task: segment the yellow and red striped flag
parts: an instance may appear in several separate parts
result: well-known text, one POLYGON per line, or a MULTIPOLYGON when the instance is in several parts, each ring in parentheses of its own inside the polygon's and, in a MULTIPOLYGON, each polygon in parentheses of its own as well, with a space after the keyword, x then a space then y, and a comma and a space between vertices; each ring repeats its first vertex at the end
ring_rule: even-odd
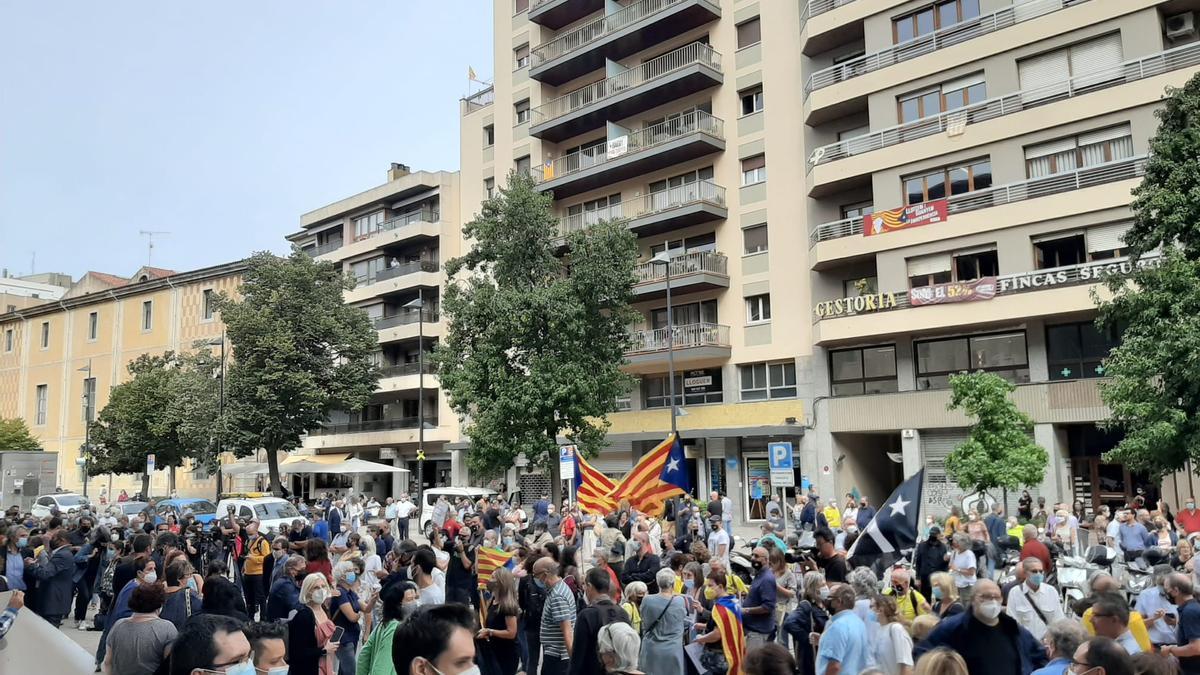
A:
POLYGON ((609 497, 616 484, 608 477, 593 467, 576 450, 574 454, 575 460, 575 475, 574 479, 576 496, 576 500, 581 510, 585 512, 603 516, 613 512, 616 508, 616 502, 609 497))
POLYGON ((688 492, 689 482, 683 450, 676 437, 674 433, 642 457, 634 467, 615 487, 609 497, 614 504, 624 500, 640 512, 661 517, 666 499, 688 492))
POLYGON ((742 623, 741 611, 734 596, 728 595, 716 600, 713 606, 713 619, 721 638, 721 642, 728 666, 728 675, 743 675, 742 663, 745 652, 745 638, 742 623))
POLYGON ((479 588, 484 588, 491 579, 495 570, 501 567, 507 567, 511 569, 513 562, 513 554, 499 549, 479 547, 477 551, 476 569, 479 588))

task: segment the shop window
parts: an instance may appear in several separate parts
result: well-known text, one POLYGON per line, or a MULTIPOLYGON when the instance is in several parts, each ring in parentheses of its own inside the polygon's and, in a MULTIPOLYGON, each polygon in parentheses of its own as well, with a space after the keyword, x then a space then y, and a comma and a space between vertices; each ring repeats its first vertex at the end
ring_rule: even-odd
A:
POLYGON ((1109 328, 1102 330, 1097 328, 1093 321, 1047 326, 1047 360, 1050 380, 1056 380, 1103 377, 1105 373, 1103 359, 1107 357, 1111 350, 1120 344, 1120 330, 1109 328))
POLYGON ((1025 336, 1024 331, 1018 332, 923 341, 914 342, 914 348, 917 364, 916 386, 919 390, 947 388, 949 384, 949 377, 956 373, 981 370, 995 373, 1013 383, 1024 383, 1030 381, 1025 336))
POLYGON ((789 398, 793 398, 797 395, 795 361, 746 364, 739 366, 741 400, 746 401, 789 398))
POLYGON ((841 396, 896 392, 898 388, 894 345, 860 348, 832 351, 830 355, 830 370, 833 396, 841 396))

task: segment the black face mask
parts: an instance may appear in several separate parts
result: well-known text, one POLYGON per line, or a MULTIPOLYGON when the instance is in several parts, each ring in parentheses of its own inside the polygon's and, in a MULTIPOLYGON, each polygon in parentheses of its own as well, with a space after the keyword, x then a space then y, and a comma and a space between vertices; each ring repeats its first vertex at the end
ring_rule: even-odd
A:
POLYGON ((756 571, 760 571, 763 567, 763 562, 756 560, 752 560, 751 563, 752 568, 756 571))

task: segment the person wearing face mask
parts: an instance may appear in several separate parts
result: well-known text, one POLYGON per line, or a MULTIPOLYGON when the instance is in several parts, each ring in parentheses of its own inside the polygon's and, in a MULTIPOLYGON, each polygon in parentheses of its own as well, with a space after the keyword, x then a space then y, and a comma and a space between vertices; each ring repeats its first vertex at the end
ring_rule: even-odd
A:
POLYGON ((1164 582, 1164 587, 1169 598, 1175 605, 1178 611, 1177 630, 1177 644, 1164 646, 1159 652, 1165 655, 1175 656, 1178 660, 1180 672, 1187 674, 1200 673, 1200 605, 1194 597, 1194 588, 1191 576, 1181 573, 1171 573, 1164 582))
POLYGON ((657 594, 648 595, 640 607, 644 618, 642 634, 640 670, 657 675, 683 675, 685 671, 683 654, 680 645, 684 643, 684 638, 687 628, 687 599, 675 594, 675 574, 669 569, 663 569, 656 576, 657 594))
POLYGON ((775 608, 777 601, 777 590, 775 576, 769 564, 769 553, 765 547, 759 546, 752 551, 751 560, 754 576, 742 608, 743 625, 747 650, 767 643, 769 636, 776 631, 775 608))
POLYGON ((334 654, 339 650, 340 644, 329 639, 336 628, 325 609, 325 602, 330 598, 330 588, 323 574, 315 573, 306 575, 301 585, 300 598, 303 605, 287 624, 288 628, 289 675, 332 675, 334 654))
POLYGON ((1003 612, 1001 590, 994 581, 983 579, 976 584, 971 599, 970 610, 942 620, 929 636, 916 647, 914 654, 918 659, 926 652, 939 647, 945 647, 959 653, 965 660, 972 675, 1028 673, 1047 664, 1047 655, 1039 641, 1013 618, 1003 612))
POLYGON ((809 636, 823 633, 829 617, 825 609, 825 603, 830 594, 830 589, 826 585, 824 576, 818 571, 809 571, 802 576, 801 589, 802 596, 795 609, 788 614, 783 623, 783 629, 791 639, 796 660, 800 667, 800 675, 815 675, 815 648, 809 636))
POLYGON ((1191 534, 1195 532, 1200 532, 1200 511, 1196 507, 1196 501, 1194 497, 1188 496, 1185 502, 1185 508, 1175 514, 1175 520, 1177 528, 1181 529, 1185 534, 1191 534))
POLYGON ((354 675, 356 663, 356 651, 361 635, 360 621, 362 610, 362 604, 359 598, 359 588, 357 569, 354 561, 343 560, 334 567, 334 577, 337 584, 337 594, 332 598, 331 609, 335 626, 343 628, 340 645, 336 655, 339 675, 354 675))
POLYGON ((301 583, 305 575, 306 562, 302 556, 292 555, 277 565, 281 572, 271 590, 267 600, 264 620, 272 621, 279 620, 286 620, 301 607, 300 594, 301 583))
POLYGON ((179 630, 192 615, 200 613, 202 605, 202 598, 196 590, 190 586, 195 583, 192 577, 194 571, 186 557, 178 554, 166 567, 165 572, 166 586, 164 603, 159 617, 172 623, 179 630))
POLYGON ((25 565, 30 568, 38 582, 38 591, 39 601, 37 613, 55 628, 59 627, 63 619, 71 609, 71 602, 75 585, 74 576, 76 569, 75 557, 71 551, 69 541, 64 530, 56 529, 50 537, 47 551, 50 555, 39 562, 30 557, 24 560, 25 565))
POLYGON ((24 581, 24 559, 20 550, 28 545, 27 531, 19 526, 10 526, 6 531, 0 531, 0 576, 7 577, 10 590, 24 591, 26 587, 24 581))
POLYGON ((105 626, 97 651, 95 664, 98 668, 104 663, 107 647, 107 637, 117 622, 132 615, 130 607, 130 600, 135 589, 144 584, 156 584, 157 576, 155 564, 147 555, 134 558, 131 565, 134 572, 134 578, 127 582, 118 594, 112 604, 107 615, 105 626))
POLYGON ((397 675, 480 675, 480 667, 475 663, 476 651, 474 636, 475 617, 468 607, 455 604, 447 604, 433 607, 422 607, 413 616, 398 627, 392 641, 392 661, 397 675))
POLYGON ((117 621, 107 636, 107 653, 105 664, 108 672, 124 675, 153 675, 164 659, 168 648, 177 637, 177 629, 172 623, 159 617, 166 593, 165 588, 159 584, 140 584, 131 594, 129 605, 132 615, 117 621))
POLYGON ((1020 562, 1025 574, 1025 582, 1020 586, 1013 588, 1008 595, 1007 613, 1039 640, 1044 636, 1048 626, 1058 620, 1065 618, 1058 591, 1045 581, 1045 568, 1039 559, 1031 557, 1020 562))
POLYGON ((490 596, 487 609, 485 625, 476 633, 477 649, 480 655, 480 662, 486 666, 487 673, 517 673, 520 659, 518 620, 521 612, 517 592, 517 580, 507 568, 502 567, 495 570, 487 586, 490 596))
POLYGON ((286 659, 287 653, 287 629, 285 624, 265 621, 246 624, 242 629, 251 647, 252 653, 251 661, 254 675, 289 675, 289 668, 286 659))
POLYGON ((420 601, 422 605, 428 605, 441 604, 445 602, 445 593, 442 587, 436 583, 433 575, 436 564, 436 556, 430 548, 422 547, 416 551, 413 560, 412 573, 413 579, 419 590, 420 601))
POLYGON ((371 634, 357 657, 356 671, 361 675, 394 675, 396 672, 392 663, 392 643, 396 630, 406 617, 419 606, 415 587, 410 582, 406 582, 385 587, 380 594, 380 603, 382 607, 382 622, 371 634))
POLYGON ((854 610, 857 599, 855 591, 849 584, 834 584, 829 590, 829 595, 825 602, 830 617, 822 634, 812 633, 808 640, 817 647, 815 672, 819 675, 832 675, 858 673, 865 669, 870 660, 868 649, 868 633, 866 625, 854 610))
POLYGON ((948 562, 946 558, 947 548, 944 540, 941 535, 941 529, 935 525, 929 527, 927 538, 918 544, 913 556, 913 564, 917 587, 920 592, 927 595, 931 592, 930 578, 934 573, 948 571, 948 562))
POLYGON ((456 602, 466 605, 472 603, 475 592, 476 579, 475 574, 475 547, 471 545, 472 531, 464 526, 446 545, 446 552, 450 554, 449 564, 446 573, 446 584, 445 593, 447 602, 456 602))
POLYGON ((1051 624, 1042 639, 1042 643, 1047 652, 1049 660, 1046 666, 1035 671, 1030 675, 1063 675, 1071 664, 1074 655, 1079 646, 1088 640, 1089 636, 1079 623, 1068 619, 1064 619, 1051 624))

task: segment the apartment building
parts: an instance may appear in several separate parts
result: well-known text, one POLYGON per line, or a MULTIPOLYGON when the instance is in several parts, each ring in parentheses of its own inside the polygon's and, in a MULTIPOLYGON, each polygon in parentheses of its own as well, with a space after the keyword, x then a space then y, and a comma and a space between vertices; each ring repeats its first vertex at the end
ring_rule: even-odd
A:
MULTIPOLYGON (((949 374, 968 368, 992 371, 1017 384, 1016 402, 1035 419, 1034 437, 1052 456, 1040 493, 1052 502, 1086 496, 1090 507, 1161 487, 1099 457, 1119 439, 1097 427, 1108 415, 1099 397, 1100 361, 1120 336, 1095 331, 1093 293, 1105 277, 1129 269, 1121 242, 1165 87, 1183 85, 1200 63, 1195 0, 804 0, 784 2, 761 0, 495 0, 495 82, 462 101, 461 192, 465 220, 511 171, 530 172, 539 188, 553 195, 564 232, 618 216, 638 235, 641 260, 629 369, 640 381, 614 415, 609 447, 596 461, 604 472, 621 473, 670 428, 666 348, 673 344, 681 430, 695 487, 731 493, 740 519, 758 519, 769 490, 766 443, 791 440, 798 452, 797 484, 809 479, 823 496, 862 494, 881 501, 905 475, 927 469, 927 506, 936 513, 967 498, 945 475, 944 458, 969 432, 965 417, 947 411, 949 374), (670 252, 675 335, 666 333, 665 269, 648 261, 662 251, 670 252)), ((1192 485, 1168 480, 1163 495, 1177 503, 1192 485)))
MULTIPOLYGON (((58 452, 57 487, 79 492, 84 485, 80 451, 85 442, 86 425, 107 403, 112 387, 130 378, 126 365, 141 355, 191 351, 222 335, 222 325, 213 301, 219 292, 235 292, 245 265, 241 261, 180 273, 144 268, 120 283, 106 284, 100 292, 68 294, 53 301, 0 313, 0 417, 24 419, 45 450, 58 452)), ((207 472, 187 466, 176 472, 176 489, 182 495, 211 497, 217 487, 207 472)), ((89 493, 94 499, 102 489, 140 491, 141 477, 133 474, 90 478, 89 493)), ((156 471, 151 480, 151 494, 162 495, 169 493, 169 478, 166 471, 156 471)), ((55 486, 42 486, 43 491, 52 491, 55 486)))
POLYGON ((407 474, 354 474, 354 490, 383 495, 415 490, 419 474, 426 488, 466 483, 464 451, 446 446, 458 440, 458 421, 441 392, 429 355, 445 329, 438 312, 445 276, 441 270, 442 262, 459 254, 461 242, 458 175, 450 172, 412 172, 404 165, 392 164, 385 183, 302 215, 300 231, 287 236, 290 241, 319 260, 332 261, 357 280, 355 288, 344 293, 346 302, 369 314, 379 334, 379 350, 373 355, 382 371, 377 392, 363 410, 335 411, 324 426, 308 431, 300 453, 323 455, 327 459, 353 457, 385 463, 411 471, 407 474), (418 450, 424 444, 424 461, 419 461, 418 450))

